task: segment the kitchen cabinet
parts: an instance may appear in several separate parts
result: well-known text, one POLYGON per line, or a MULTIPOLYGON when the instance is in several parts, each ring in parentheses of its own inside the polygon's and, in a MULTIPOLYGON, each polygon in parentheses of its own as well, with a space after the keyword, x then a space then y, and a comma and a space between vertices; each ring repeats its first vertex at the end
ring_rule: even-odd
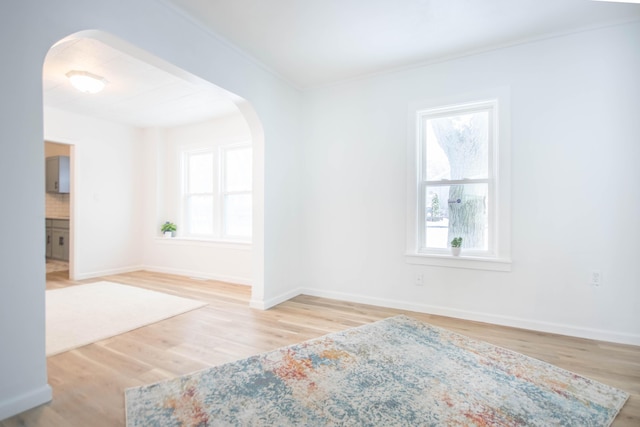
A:
POLYGON ((47 219, 47 256, 53 259, 68 261, 69 259, 69 220, 57 219, 47 219))
POLYGON ((48 219, 46 221, 46 258, 51 258, 52 256, 53 239, 52 234, 52 220, 48 219))
POLYGON ((46 158, 46 191, 50 193, 57 193, 66 194, 70 192, 70 160, 69 156, 55 156, 46 158))

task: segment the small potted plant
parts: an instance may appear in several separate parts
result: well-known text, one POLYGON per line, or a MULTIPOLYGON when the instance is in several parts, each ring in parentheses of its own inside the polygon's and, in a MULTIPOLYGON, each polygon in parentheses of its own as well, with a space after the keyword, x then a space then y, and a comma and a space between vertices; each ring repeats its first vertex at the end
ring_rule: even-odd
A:
POLYGON ((462 242, 462 238, 460 237, 456 237, 451 241, 451 245, 452 255, 455 256, 459 256, 460 254, 462 242))
POLYGON ((177 229, 176 225, 171 222, 167 221, 162 225, 161 230, 163 233, 165 238, 170 238, 175 236, 175 232, 177 229))

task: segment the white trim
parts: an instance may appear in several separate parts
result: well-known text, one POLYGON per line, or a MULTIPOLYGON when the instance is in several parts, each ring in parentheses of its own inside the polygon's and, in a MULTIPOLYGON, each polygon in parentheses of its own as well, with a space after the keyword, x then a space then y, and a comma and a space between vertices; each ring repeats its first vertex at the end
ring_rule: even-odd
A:
POLYGON ((52 389, 47 383, 44 386, 11 398, 0 403, 0 422, 8 418, 25 411, 47 403, 52 400, 52 389))
POLYGON ((427 247, 426 244, 428 227, 423 226, 427 221, 425 207, 427 202, 425 192, 427 187, 435 187, 460 185, 487 184, 488 216, 487 254, 496 254, 495 241, 497 226, 495 219, 497 184, 496 158, 494 154, 497 149, 499 133, 497 132, 498 110, 498 100, 493 98, 482 101, 423 109, 416 111, 416 119, 418 123, 417 146, 417 174, 415 178, 417 182, 417 234, 418 238, 416 245, 419 253, 431 254, 439 252, 439 248, 427 247), (428 140, 426 128, 428 122, 433 119, 465 115, 474 113, 487 113, 488 118, 487 159, 487 174, 485 178, 473 179, 466 178, 460 179, 449 179, 429 180, 427 176, 427 146, 428 140))
POLYGON ((408 107, 408 135, 406 157, 407 170, 406 181, 406 243, 407 263, 453 267, 487 269, 505 271, 501 265, 508 261, 511 255, 511 205, 510 164, 511 160, 510 87, 498 87, 467 93, 463 93, 411 103, 408 107), (469 262, 451 261, 437 250, 429 251, 428 255, 434 255, 432 262, 422 256, 427 254, 420 250, 423 235, 418 204, 423 178, 420 166, 422 145, 422 118, 426 111, 448 113, 460 109, 471 109, 493 104, 494 124, 494 140, 489 161, 493 169, 494 184, 489 186, 491 200, 489 240, 490 245, 488 254, 476 257, 472 261, 493 257, 496 261, 495 268, 486 268, 490 264, 473 262, 466 257, 469 262))
MULTIPOLYGON (((481 55, 524 45, 542 42, 558 38, 570 37, 580 33, 596 31, 608 28, 634 24, 640 21, 637 17, 632 17, 612 20, 602 23, 587 25, 572 29, 554 32, 507 42, 464 51, 459 53, 437 57, 420 62, 413 63, 405 66, 393 67, 379 71, 375 71, 324 83, 304 86, 301 90, 313 90, 323 88, 330 88, 398 73, 407 72, 444 63, 450 62, 470 57, 481 55)), ((604 0, 607 1, 617 1, 615 0, 604 0)))
POLYGON ((417 312, 493 324, 510 327, 601 341, 632 345, 640 345, 640 335, 600 329, 580 327, 571 325, 540 321, 529 319, 456 309, 432 305, 411 303, 401 301, 330 291, 306 288, 298 289, 300 294, 357 303, 417 312))
POLYGON ((296 297, 303 293, 302 288, 298 288, 293 290, 286 292, 275 297, 267 300, 263 300, 252 298, 249 304, 251 308, 262 310, 267 310, 277 305, 296 297))
MULTIPOLYGON (((249 190, 235 191, 228 191, 226 178, 228 166, 228 161, 227 156, 229 152, 239 150, 249 150, 251 162, 253 161, 253 150, 250 142, 239 142, 237 143, 222 145, 218 147, 219 168, 218 195, 219 235, 224 239, 243 238, 251 240, 251 236, 235 236, 227 233, 227 218, 225 211, 227 204, 226 197, 230 195, 249 195, 253 201, 252 188, 252 177, 250 180, 250 186, 249 190)), ((252 175, 252 166, 249 171, 252 175)))
POLYGON ((217 152, 213 146, 201 146, 200 143, 197 147, 191 148, 187 145, 183 145, 178 147, 179 156, 176 156, 180 159, 179 172, 181 181, 179 186, 180 190, 179 198, 180 204, 179 219, 184 226, 185 232, 180 231, 178 235, 186 237, 214 237, 218 235, 217 230, 217 215, 215 214, 218 208, 219 195, 216 191, 218 180, 218 176, 220 172, 217 166, 218 161, 217 152), (189 203, 192 197, 210 197, 212 206, 211 217, 211 235, 204 234, 200 235, 191 233, 191 223, 187 220, 190 218, 189 203), (191 158, 198 155, 211 155, 211 168, 212 174, 211 191, 199 193, 191 192, 191 185, 189 172, 191 168, 191 158))
POLYGON ((142 270, 144 268, 138 265, 136 266, 131 266, 90 272, 78 273, 69 279, 76 281, 106 276, 133 272, 142 270))
POLYGON ((189 278, 195 279, 214 280, 238 285, 251 286, 252 282, 251 278, 235 276, 212 274, 199 271, 174 268, 159 266, 144 265, 139 268, 139 270, 183 276, 189 278))
POLYGON ((107 276, 140 271, 145 271, 169 274, 177 275, 191 278, 212 280, 241 285, 248 286, 252 286, 252 279, 245 277, 226 275, 212 274, 200 271, 172 268, 162 266, 144 265, 133 266, 115 269, 105 270, 83 273, 78 275, 70 280, 82 280, 107 276))
MULTIPOLYGON (((177 147, 176 158, 180 159, 178 167, 180 180, 178 200, 180 201, 179 214, 179 222, 183 224, 183 229, 177 231, 178 238, 190 240, 233 241, 252 243, 253 236, 237 236, 226 234, 225 199, 227 195, 243 194, 250 196, 253 203, 253 178, 251 182, 249 190, 237 191, 226 191, 225 179, 227 168, 227 153, 233 150, 239 150, 248 149, 253 163, 253 152, 254 148, 251 142, 243 138, 233 142, 214 145, 201 143, 193 144, 184 144, 177 147), (191 155, 210 154, 212 158, 212 192, 195 193, 190 191, 189 172, 191 155), (212 202, 211 221, 211 234, 197 234, 190 231, 191 225, 187 219, 190 218, 188 201, 193 197, 202 196, 210 197, 212 202)), ((253 167, 249 171, 253 176, 253 167)))
POLYGON ((405 259, 408 264, 422 265, 442 267, 471 269, 508 272, 511 271, 511 259, 492 258, 475 256, 467 256, 463 255, 459 256, 432 254, 426 254, 406 253, 405 259))
POLYGON ((154 237, 154 244, 180 245, 185 246, 195 246, 216 248, 223 249, 230 249, 248 252, 252 250, 252 243, 247 241, 240 241, 228 239, 212 238, 180 237, 165 238, 163 237, 154 237))
POLYGON ((254 56, 249 54, 244 50, 240 48, 229 40, 215 31, 200 18, 193 15, 175 4, 170 0, 156 0, 162 5, 174 13, 176 13, 191 24, 195 26, 216 41, 243 59, 256 66, 286 84, 299 91, 303 89, 294 82, 283 76, 283 75, 259 60, 254 56))

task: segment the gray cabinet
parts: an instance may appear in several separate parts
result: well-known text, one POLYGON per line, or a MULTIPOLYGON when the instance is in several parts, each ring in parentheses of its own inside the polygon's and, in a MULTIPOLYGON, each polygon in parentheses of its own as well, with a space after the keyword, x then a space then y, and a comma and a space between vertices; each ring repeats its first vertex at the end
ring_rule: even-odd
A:
POLYGON ((46 158, 46 191, 50 193, 70 193, 70 160, 69 156, 55 156, 46 158))
POLYGON ((69 220, 53 219, 47 219, 47 257, 60 260, 69 261, 69 220))
POLYGON ((52 220, 48 219, 46 221, 46 258, 51 258, 52 256, 53 239, 52 234, 52 220))

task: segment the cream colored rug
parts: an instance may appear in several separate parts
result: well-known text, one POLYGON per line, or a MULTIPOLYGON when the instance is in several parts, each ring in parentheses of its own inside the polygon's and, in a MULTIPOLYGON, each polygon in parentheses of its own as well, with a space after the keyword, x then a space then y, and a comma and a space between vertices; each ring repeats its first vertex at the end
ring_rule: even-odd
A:
POLYGON ((133 330, 186 312, 207 305, 205 302, 189 299, 131 286, 102 281, 90 284, 73 286, 60 289, 46 291, 46 355, 50 356, 133 330))

